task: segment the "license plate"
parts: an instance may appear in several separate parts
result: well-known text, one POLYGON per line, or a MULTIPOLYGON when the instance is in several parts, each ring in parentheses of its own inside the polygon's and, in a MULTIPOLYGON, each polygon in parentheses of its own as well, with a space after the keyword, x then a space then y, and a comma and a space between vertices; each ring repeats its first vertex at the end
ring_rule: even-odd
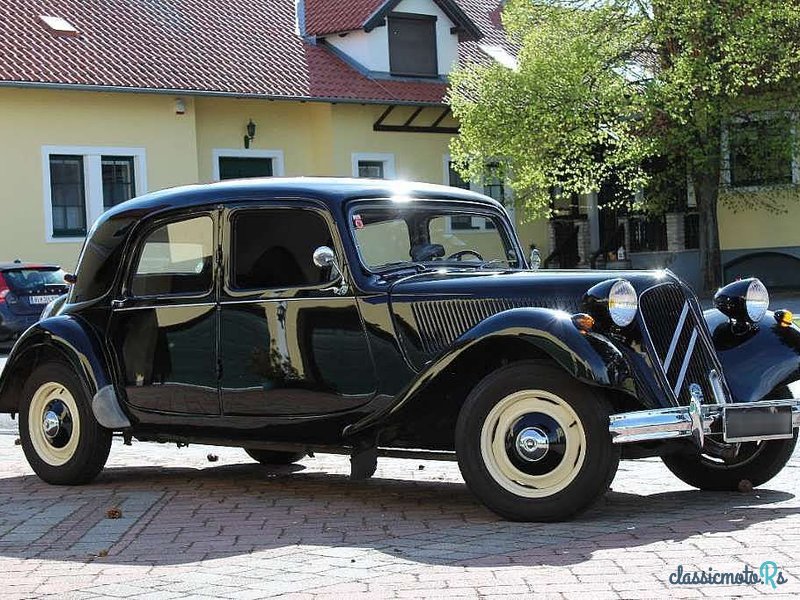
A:
POLYGON ((793 437, 792 412, 792 406, 779 406, 775 407, 725 407, 723 414, 723 433, 725 442, 739 442, 789 438, 793 437))
POLYGON ((29 296, 29 303, 32 305, 44 305, 49 303, 59 297, 58 295, 37 295, 39 296, 33 295, 35 296, 29 296))

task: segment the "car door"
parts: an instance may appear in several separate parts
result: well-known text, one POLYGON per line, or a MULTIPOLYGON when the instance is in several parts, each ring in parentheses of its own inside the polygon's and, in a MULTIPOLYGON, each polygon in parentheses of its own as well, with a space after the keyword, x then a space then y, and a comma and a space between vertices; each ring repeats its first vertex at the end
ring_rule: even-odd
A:
POLYGON ((216 344, 218 331, 216 261, 218 243, 216 210, 156 221, 138 236, 127 276, 113 305, 110 327, 110 337, 118 359, 119 380, 123 381, 128 403, 142 410, 199 415, 218 415, 220 411, 216 344))
POLYGON ((351 409, 368 401, 376 392, 376 375, 361 317, 352 290, 345 293, 329 268, 315 267, 312 257, 316 248, 326 245, 337 250, 338 257, 343 255, 330 215, 316 204, 294 201, 284 206, 236 207, 224 211, 223 244, 226 256, 224 282, 220 299, 220 353, 222 406, 225 415, 255 415, 270 416, 323 415, 351 409))

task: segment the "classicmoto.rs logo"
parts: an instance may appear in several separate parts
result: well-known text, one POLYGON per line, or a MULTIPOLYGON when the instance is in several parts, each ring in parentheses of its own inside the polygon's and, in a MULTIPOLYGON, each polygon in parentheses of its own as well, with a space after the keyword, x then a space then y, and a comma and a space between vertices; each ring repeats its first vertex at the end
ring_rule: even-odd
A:
POLYGON ((699 571, 687 571, 681 564, 669 577, 669 583, 677 585, 767 585, 774 589, 788 582, 787 578, 774 561, 765 561, 755 570, 747 564, 741 571, 735 572, 718 571, 712 568, 699 571))

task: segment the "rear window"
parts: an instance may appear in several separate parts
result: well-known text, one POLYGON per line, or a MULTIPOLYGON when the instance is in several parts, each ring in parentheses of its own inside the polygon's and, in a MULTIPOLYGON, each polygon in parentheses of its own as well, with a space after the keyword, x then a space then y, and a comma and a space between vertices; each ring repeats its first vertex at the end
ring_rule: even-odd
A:
POLYGON ((56 285, 65 286, 64 276, 64 272, 60 270, 28 269, 16 269, 3 272, 3 277, 11 290, 18 293, 22 293, 39 289, 43 287, 56 285))

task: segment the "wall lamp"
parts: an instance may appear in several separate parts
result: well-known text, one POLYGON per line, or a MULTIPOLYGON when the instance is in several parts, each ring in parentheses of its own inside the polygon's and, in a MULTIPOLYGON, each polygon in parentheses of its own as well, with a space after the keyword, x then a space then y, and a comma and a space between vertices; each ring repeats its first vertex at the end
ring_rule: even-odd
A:
POLYGON ((251 141, 254 139, 256 131, 256 125, 251 118, 246 126, 246 134, 244 137, 244 145, 245 149, 249 149, 251 141))

